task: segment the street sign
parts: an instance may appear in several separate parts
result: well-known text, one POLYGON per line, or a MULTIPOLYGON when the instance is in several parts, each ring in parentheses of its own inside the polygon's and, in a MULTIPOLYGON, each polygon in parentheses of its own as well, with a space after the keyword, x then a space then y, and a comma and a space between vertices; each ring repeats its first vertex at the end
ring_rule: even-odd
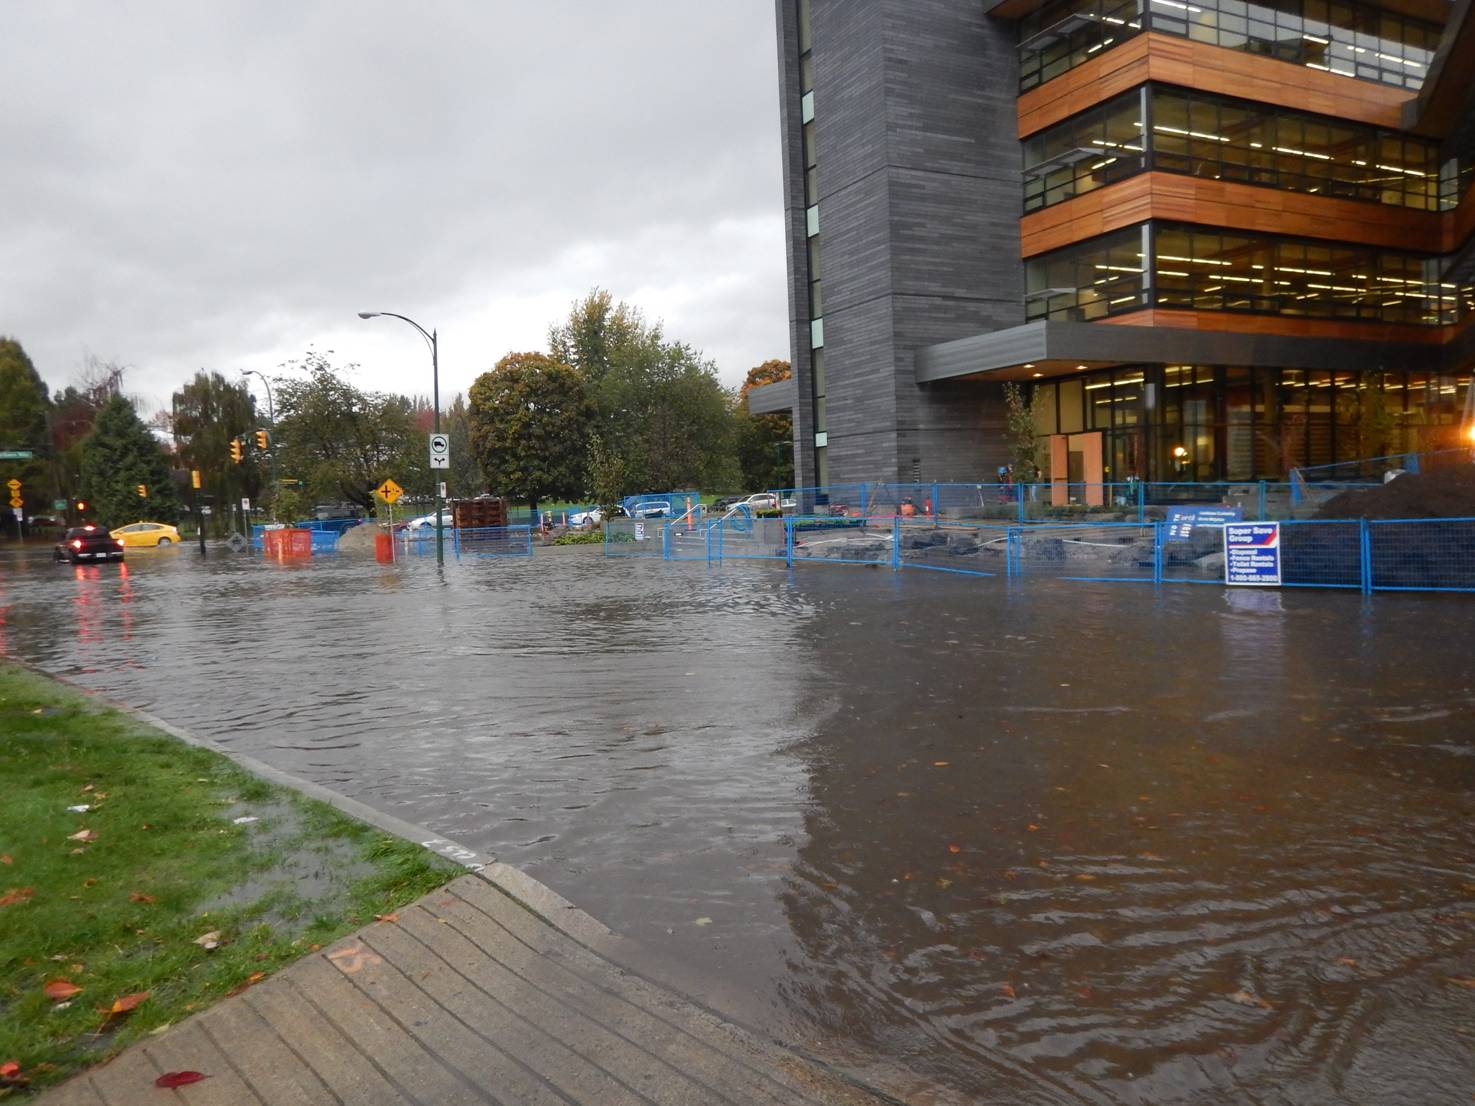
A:
POLYGON ((403 494, 403 490, 392 478, 388 478, 379 486, 375 489, 376 493, 389 504, 393 505, 403 494))
POLYGON ((29 460, 34 458, 34 452, 30 450, 5 450, 0 452, 0 460, 29 460))
POLYGON ((9 501, 11 507, 19 509, 23 506, 23 500, 18 496, 12 495, 9 501))
POLYGON ((1282 582, 1281 565, 1280 524, 1276 522, 1264 523, 1229 523, 1224 525, 1225 581, 1227 585, 1248 586, 1280 586, 1282 582))
POLYGON ((449 436, 442 433, 434 433, 429 436, 429 448, 430 468, 435 469, 449 469, 449 436))
POLYGON ((251 500, 248 498, 241 498, 241 509, 248 512, 251 510, 251 500))
POLYGON ((1167 511, 1167 533, 1166 540, 1170 542, 1180 542, 1189 540, 1195 526, 1219 526, 1226 523, 1243 521, 1243 507, 1236 506, 1232 508, 1174 507, 1167 511))
POLYGON ((5 485, 14 493, 18 491, 22 486, 22 483, 19 479, 11 478, 5 485))
POLYGON ((52 502, 52 510, 56 512, 64 512, 67 508, 67 501, 59 499, 52 502))

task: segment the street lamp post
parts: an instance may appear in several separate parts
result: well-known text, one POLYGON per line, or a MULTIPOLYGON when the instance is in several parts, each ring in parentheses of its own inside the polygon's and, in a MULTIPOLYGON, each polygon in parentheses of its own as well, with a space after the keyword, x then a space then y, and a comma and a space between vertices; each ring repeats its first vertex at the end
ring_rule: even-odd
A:
MULTIPOLYGON (((261 379, 266 391, 268 403, 268 421, 271 428, 271 433, 273 440, 276 434, 273 399, 268 378, 258 370, 240 370, 243 376, 255 376, 261 379)), ((268 478, 272 491, 273 515, 276 511, 275 495, 278 489, 276 481, 275 444, 274 439, 271 444, 271 452, 269 461, 268 478)))
MULTIPOLYGON (((429 345, 432 357, 433 383, 433 430, 438 435, 441 429, 438 384, 438 340, 436 331, 427 332, 423 327, 408 317, 393 312, 358 312, 359 318, 368 320, 377 317, 392 317, 407 323, 416 329, 429 345)), ((440 481, 432 474, 435 484, 435 519, 437 566, 444 566, 444 546, 442 508, 442 498, 440 494, 440 481)))

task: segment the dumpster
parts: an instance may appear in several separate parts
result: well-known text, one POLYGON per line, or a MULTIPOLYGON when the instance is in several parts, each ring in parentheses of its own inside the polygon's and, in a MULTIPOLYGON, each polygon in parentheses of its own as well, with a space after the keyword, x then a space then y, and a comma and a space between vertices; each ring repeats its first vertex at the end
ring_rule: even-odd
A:
POLYGON ((262 536, 265 554, 279 559, 311 557, 313 548, 313 536, 311 531, 304 529, 285 528, 273 530, 266 530, 262 536))

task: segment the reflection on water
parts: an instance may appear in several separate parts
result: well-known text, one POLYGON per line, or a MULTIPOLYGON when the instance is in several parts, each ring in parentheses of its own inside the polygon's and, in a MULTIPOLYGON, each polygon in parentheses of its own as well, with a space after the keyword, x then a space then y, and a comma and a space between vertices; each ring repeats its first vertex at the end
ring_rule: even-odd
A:
POLYGON ((1474 1085, 1475 955, 1475 735, 1470 730, 1475 604, 1463 599, 1032 582, 1023 585, 866 569, 667 565, 551 551, 525 562, 382 566, 342 559, 293 566, 171 553, 75 571, 36 558, 0 560, 0 652, 37 663, 524 867, 620 931, 723 979, 731 1013, 860 1063, 879 1056, 986 1103, 1467 1103, 1474 1085))

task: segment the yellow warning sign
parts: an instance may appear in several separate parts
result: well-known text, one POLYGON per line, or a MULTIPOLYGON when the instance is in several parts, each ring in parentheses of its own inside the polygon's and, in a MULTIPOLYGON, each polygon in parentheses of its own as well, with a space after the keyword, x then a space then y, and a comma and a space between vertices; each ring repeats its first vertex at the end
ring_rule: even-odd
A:
POLYGON ((13 478, 6 482, 7 487, 14 493, 18 491, 22 485, 21 480, 13 478))
POLYGON ((393 479, 387 479, 375 489, 376 493, 388 503, 392 505, 403 495, 403 490, 393 479))
POLYGON ((10 506, 16 508, 23 507, 23 500, 18 496, 11 496, 10 501, 10 506))

